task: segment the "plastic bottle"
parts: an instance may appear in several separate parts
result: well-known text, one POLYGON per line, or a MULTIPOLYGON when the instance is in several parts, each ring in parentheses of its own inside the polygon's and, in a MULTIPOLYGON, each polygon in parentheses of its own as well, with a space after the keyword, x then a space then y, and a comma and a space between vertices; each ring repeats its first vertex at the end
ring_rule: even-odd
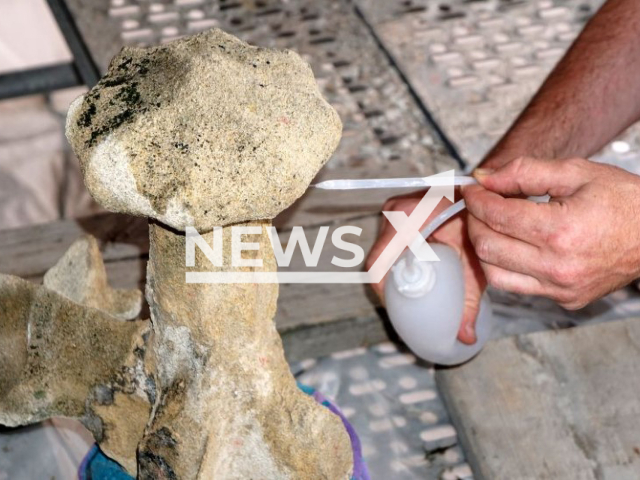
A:
MULTIPOLYGON (((479 352, 490 337, 494 322, 490 303, 487 294, 483 295, 476 323, 476 344, 466 345, 456 339, 461 324, 464 306, 464 280, 462 263, 454 249, 445 245, 430 243, 440 261, 418 261, 410 251, 404 252, 392 268, 385 285, 385 297, 387 313, 396 331, 414 353, 418 356, 430 362, 444 365, 456 365, 469 360, 479 352)), ((452 216, 466 207, 462 200, 446 210, 433 221, 421 232, 425 238, 452 216)))

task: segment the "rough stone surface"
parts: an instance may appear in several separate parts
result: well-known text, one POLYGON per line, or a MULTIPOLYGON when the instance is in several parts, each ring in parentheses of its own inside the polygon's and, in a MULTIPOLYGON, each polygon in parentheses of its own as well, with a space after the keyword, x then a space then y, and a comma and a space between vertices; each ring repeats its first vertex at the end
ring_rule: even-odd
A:
POLYGON ((130 290, 113 289, 108 284, 106 272, 97 241, 93 236, 85 235, 72 244, 63 257, 44 276, 44 286, 79 304, 99 309, 121 320, 130 320, 138 317, 142 306, 142 292, 136 289, 130 290))
MULTIPOLYGON (((299 390, 285 360, 281 342, 274 325, 278 284, 194 284, 185 282, 185 227, 195 226, 211 244, 214 226, 223 226, 223 267, 213 267, 199 250, 196 254, 196 269, 203 271, 277 271, 267 229, 270 220, 299 197, 338 144, 342 126, 336 113, 320 95, 310 67, 293 52, 252 47, 220 31, 214 30, 152 49, 124 49, 112 62, 108 73, 95 88, 72 104, 67 119, 67 135, 81 161, 86 184, 94 197, 107 209, 152 217, 146 293, 154 331, 145 354, 145 370, 153 373, 154 399, 151 414, 137 452, 139 479, 193 479, 348 480, 354 465, 350 438, 340 418, 299 390), (249 253, 262 259, 262 267, 230 267, 232 237, 230 223, 263 228, 256 237, 261 249, 249 253)), ((124 452, 136 435, 123 436, 120 452, 124 452)), ((114 405, 126 405, 126 401, 114 397, 114 405)))
POLYGON ((148 382, 150 377, 144 366, 145 339, 148 334, 148 322, 138 321, 122 322, 102 311, 75 303, 57 293, 14 276, 0 274, 0 367, 0 424, 8 426, 26 425, 57 416, 61 416, 78 419, 90 430, 105 452, 135 473, 135 448, 148 419, 153 391, 148 382))
MULTIPOLYGON (((243 241, 259 243, 259 250, 246 252, 245 258, 261 258, 263 267, 230 268, 231 248, 231 227, 223 227, 224 267, 214 267, 198 249, 194 268, 184 266, 185 236, 156 224, 150 226, 150 259, 148 267, 147 298, 150 304, 155 336, 150 351, 155 352, 157 367, 157 398, 154 415, 139 449, 139 476, 146 479, 200 478, 240 479, 347 480, 354 465, 349 437, 340 418, 299 390, 285 360, 281 342, 273 321, 278 291, 278 284, 185 284, 185 271, 253 271, 276 272, 276 265, 267 231, 270 222, 254 222, 246 226, 262 226, 262 234, 245 236, 243 241)), ((210 245, 214 236, 210 233, 203 236, 210 245)))
POLYGON ((112 61, 108 72, 90 92, 73 102, 67 116, 67 137, 81 161, 86 184, 93 197, 107 209, 156 219, 180 231, 191 225, 205 231, 218 226, 256 219, 271 219, 299 197, 338 144, 341 133, 341 122, 336 112, 320 95, 310 67, 294 52, 252 47, 219 30, 214 30, 148 49, 126 47, 112 61))

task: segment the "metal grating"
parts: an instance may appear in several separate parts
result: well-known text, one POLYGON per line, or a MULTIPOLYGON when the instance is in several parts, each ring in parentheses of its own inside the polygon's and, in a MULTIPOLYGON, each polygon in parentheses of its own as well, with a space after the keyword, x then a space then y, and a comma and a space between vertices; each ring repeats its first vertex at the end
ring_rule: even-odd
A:
MULTIPOLYGON (((419 0, 397 0, 386 2, 375 0, 354 0, 423 102, 432 112, 436 121, 469 164, 476 165, 508 128, 579 33, 587 20, 605 1, 601 0, 449 0, 445 1, 419 0)), ((625 149, 640 152, 640 145, 637 141, 639 128, 624 135, 628 148, 621 144, 606 149, 599 157, 633 170, 637 169, 625 149)))
POLYGON ((373 480, 416 480, 421 479, 472 480, 471 470, 467 464, 445 407, 437 391, 433 367, 420 361, 412 354, 402 351, 393 343, 384 343, 368 348, 359 348, 334 353, 329 357, 304 360, 291 367, 299 382, 312 386, 335 401, 356 430, 361 441, 363 454, 373 480))
POLYGON ((120 30, 123 43, 131 45, 149 45, 170 41, 181 36, 217 27, 233 34, 252 44, 278 48, 290 48, 303 55, 313 68, 324 95, 338 111, 344 123, 343 140, 327 167, 357 169, 353 176, 429 174, 456 165, 444 153, 420 109, 400 77, 354 10, 353 5, 345 1, 315 1, 255 0, 242 2, 230 0, 196 0, 152 1, 112 0, 108 15, 120 30))

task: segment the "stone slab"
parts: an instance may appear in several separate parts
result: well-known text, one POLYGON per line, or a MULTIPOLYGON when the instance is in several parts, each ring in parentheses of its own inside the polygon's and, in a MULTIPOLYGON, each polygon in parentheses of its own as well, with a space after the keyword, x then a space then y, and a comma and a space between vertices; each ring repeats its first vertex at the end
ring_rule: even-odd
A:
POLYGON ((437 370, 436 380, 452 418, 476 479, 577 479, 592 480, 615 479, 637 479, 640 466, 640 320, 633 318, 591 326, 508 337, 489 343, 478 357, 463 366, 437 370))

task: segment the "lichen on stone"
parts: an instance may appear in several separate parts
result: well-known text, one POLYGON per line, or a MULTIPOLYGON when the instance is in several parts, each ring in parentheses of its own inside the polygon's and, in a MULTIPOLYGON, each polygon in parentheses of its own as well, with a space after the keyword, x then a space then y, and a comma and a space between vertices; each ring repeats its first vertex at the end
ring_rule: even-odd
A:
POLYGON ((150 400, 145 391, 148 387, 145 380, 149 377, 135 351, 144 347, 150 323, 142 321, 123 322, 103 311, 76 303, 49 289, 13 276, 0 274, 0 309, 2 316, 0 323, 0 425, 13 426, 27 425, 58 416, 78 419, 89 429, 106 452, 135 472, 135 449, 142 435, 150 410, 150 400), (121 399, 117 405, 113 400, 114 396, 121 399), (129 443, 121 442, 125 437, 129 443))
MULTIPOLYGON (((210 244, 213 227, 222 226, 224 267, 212 267, 201 252, 196 252, 196 266, 206 272, 230 268, 232 229, 237 224, 256 227, 262 232, 254 237, 261 250, 247 252, 248 256, 261 255, 262 267, 231 267, 231 271, 276 273, 276 264, 268 233, 269 221, 299 197, 336 147, 342 130, 339 117, 321 96, 310 68, 296 53, 253 47, 216 29, 149 49, 126 48, 113 59, 108 73, 91 91, 70 105, 66 133, 81 162, 85 183, 96 200, 109 210, 150 217, 150 244, 146 291, 153 328, 143 351, 144 371, 153 388, 144 390, 152 407, 137 449, 138 479, 183 479, 348 480, 354 467, 350 438, 340 418, 299 390, 285 360, 281 341, 274 324, 278 284, 199 284, 186 282, 186 227, 195 226, 210 244)), ((108 389, 97 392, 104 401, 95 409, 107 435, 116 417, 101 409, 137 404, 108 389)), ((112 445, 110 451, 121 456, 129 450, 132 436, 112 431, 112 438, 126 439, 125 444, 112 445)))
POLYGON ((214 30, 148 49, 126 47, 112 61, 108 72, 92 90, 72 103, 67 120, 67 136, 81 162, 86 184, 94 198, 107 209, 156 219, 178 230, 193 226, 202 231, 242 221, 272 218, 298 198, 337 146, 341 133, 341 122, 335 111, 321 96, 309 65, 293 52, 253 47, 219 30, 214 30))

